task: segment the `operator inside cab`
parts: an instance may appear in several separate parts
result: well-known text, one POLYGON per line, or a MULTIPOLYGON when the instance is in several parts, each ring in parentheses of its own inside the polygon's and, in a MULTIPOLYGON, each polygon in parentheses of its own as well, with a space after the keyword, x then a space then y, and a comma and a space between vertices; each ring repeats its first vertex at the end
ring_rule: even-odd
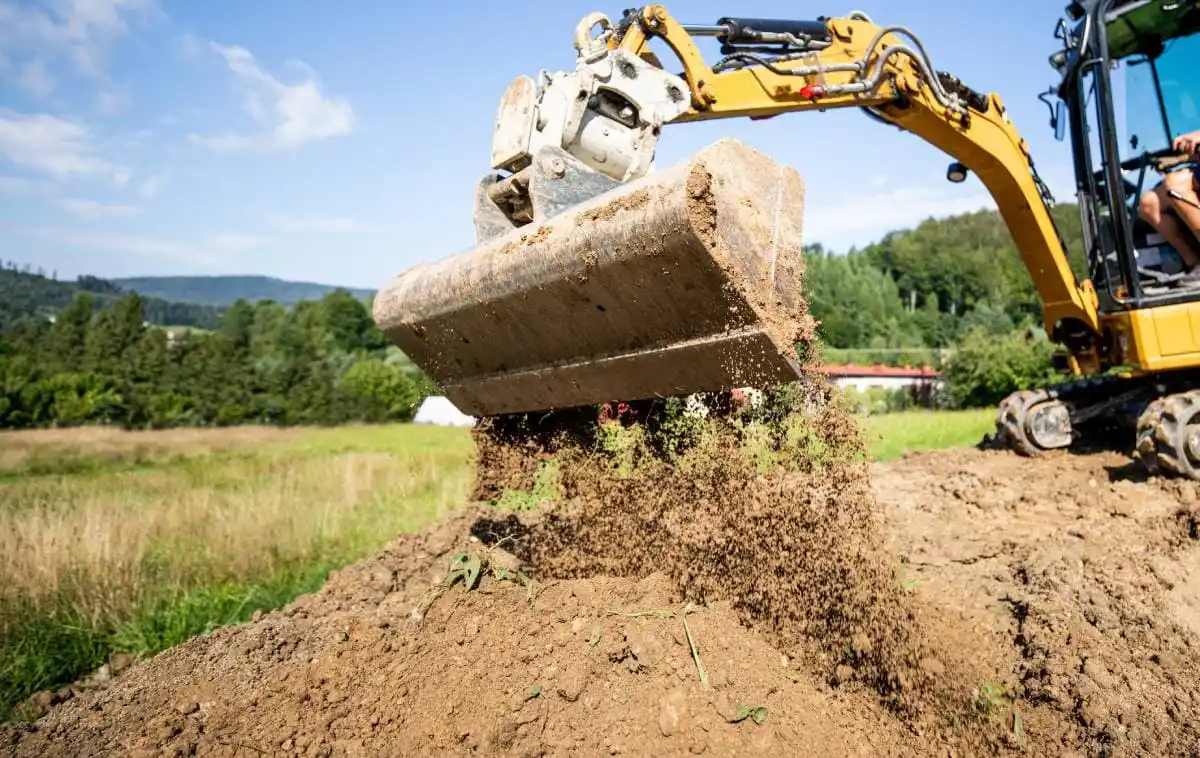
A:
MULTIPOLYGON (((1192 169, 1185 168, 1168 173, 1156 187, 1142 195, 1139 202, 1139 213, 1144 220, 1151 225, 1177 250, 1188 269, 1182 281, 1194 286, 1200 285, 1200 180, 1192 169)), ((1200 160, 1200 129, 1177 137, 1172 144, 1173 149, 1181 154, 1200 160)))

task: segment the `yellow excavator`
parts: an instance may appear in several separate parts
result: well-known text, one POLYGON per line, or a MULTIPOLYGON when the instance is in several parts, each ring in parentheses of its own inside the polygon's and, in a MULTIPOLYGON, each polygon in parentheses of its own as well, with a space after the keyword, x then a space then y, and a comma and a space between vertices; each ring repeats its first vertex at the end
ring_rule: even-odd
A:
POLYGON ((516 78, 502 97, 492 145, 492 168, 474 194, 477 248, 404 271, 379 292, 373 308, 377 325, 467 414, 495 416, 779 384, 802 376, 797 350, 812 339, 814 325, 801 296, 804 182, 796 171, 732 139, 721 140, 676 166, 656 170, 653 158, 663 127, 698 121, 850 108, 924 139, 953 157, 946 178, 961 183, 972 171, 993 196, 1042 300, 1046 333, 1060 346, 1060 367, 1077 377, 1063 385, 1014 393, 997 410, 997 440, 1026 456, 1062 448, 1125 423, 1137 456, 1149 470, 1200 480, 1200 288, 1189 285, 1180 254, 1138 217, 1138 198, 1167 172, 1185 169, 1195 157, 1173 155, 1172 136, 1200 126, 1200 1, 1084 0, 1070 3, 1054 34, 1062 47, 1048 58, 1059 82, 1043 95, 1057 139, 1070 135, 1085 248, 1088 278, 1078 280, 1049 210, 1054 201, 998 94, 979 92, 936 68, 920 39, 903 26, 880 26, 863 13, 801 21, 728 17, 708 25, 681 24, 660 4, 629 10, 615 21, 600 13, 586 15, 575 28, 576 69, 516 78), (1116 93, 1123 72, 1127 120, 1119 125, 1116 93), (719 45, 719 59, 711 63, 701 54, 701 44, 719 45), (674 58, 681 70, 672 74, 651 46, 674 58))

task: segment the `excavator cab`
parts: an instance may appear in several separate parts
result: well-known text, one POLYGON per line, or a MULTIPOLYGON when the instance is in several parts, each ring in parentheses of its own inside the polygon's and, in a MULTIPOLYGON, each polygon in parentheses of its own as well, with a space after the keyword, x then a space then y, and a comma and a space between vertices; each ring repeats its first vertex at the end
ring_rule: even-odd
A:
POLYGON ((1188 280, 1184 256, 1140 214, 1139 207, 1143 194, 1153 190, 1167 172, 1192 168, 1186 156, 1176 156, 1171 146, 1174 137, 1200 128, 1200 2, 1092 1, 1067 6, 1075 28, 1061 21, 1056 34, 1065 47, 1049 59, 1063 78, 1057 89, 1058 103, 1052 106, 1051 125, 1062 140, 1069 131, 1086 249, 1086 273, 1095 284, 1101 314, 1169 304, 1200 301, 1200 280, 1188 280))
POLYGON ((1042 98, 1051 108, 1051 125, 1061 140, 1069 134, 1084 245, 1083 259, 1072 261, 1095 292, 1097 323, 1090 331, 1092 348, 1071 351, 1072 371, 1086 378, 1047 388, 1015 393, 1000 404, 996 422, 1001 437, 1020 453, 1035 454, 1083 439, 1107 440, 1118 430, 1135 427, 1135 455, 1147 470, 1200 480, 1200 285, 1185 274, 1184 255, 1138 212, 1142 197, 1173 171, 1194 169, 1195 156, 1176 156, 1171 143, 1179 135, 1200 129, 1200 1, 1165 2, 1141 0, 1085 0, 1071 3, 1055 34, 1063 48, 1049 57, 1062 81, 1042 98))

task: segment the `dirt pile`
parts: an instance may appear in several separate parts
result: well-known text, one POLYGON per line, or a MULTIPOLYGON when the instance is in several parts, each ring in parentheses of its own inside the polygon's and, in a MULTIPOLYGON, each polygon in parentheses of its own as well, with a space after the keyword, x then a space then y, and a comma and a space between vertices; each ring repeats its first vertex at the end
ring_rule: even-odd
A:
POLYGON ((1108 453, 1029 460, 1002 453, 964 452, 917 455, 875 470, 874 487, 889 522, 889 544, 895 553, 906 556, 911 575, 923 593, 962 610, 979 630, 978 648, 1013 651, 1013 675, 1029 735, 1040 753, 1108 756, 1200 755, 1200 666, 1200 546, 1197 541, 1197 487, 1192 483, 1154 479, 1147 481, 1123 455, 1108 453))
POLYGON ((902 729, 885 723, 872 701, 851 696, 832 698, 759 636, 747 631, 727 604, 688 608, 667 576, 657 572, 641 580, 606 578, 539 582, 522 580, 497 550, 469 592, 461 581, 432 596, 429 589, 445 579, 453 555, 480 551, 480 543, 466 536, 491 514, 471 511, 421 535, 401 538, 376 557, 339 573, 318 593, 240 627, 218 630, 138 665, 108 688, 64 703, 33 727, 0 731, 0 753, 23 756, 154 755, 541 755, 596 754, 715 755, 818 754, 836 744, 841 754, 878 755, 904 743, 902 729))

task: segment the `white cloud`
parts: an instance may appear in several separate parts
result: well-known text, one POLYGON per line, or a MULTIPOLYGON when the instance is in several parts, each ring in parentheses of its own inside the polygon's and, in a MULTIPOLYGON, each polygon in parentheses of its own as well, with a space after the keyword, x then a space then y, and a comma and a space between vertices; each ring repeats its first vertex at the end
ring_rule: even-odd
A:
POLYGON ((14 234, 84 249, 144 256, 159 261, 166 259, 189 265, 198 265, 213 268, 228 267, 232 255, 245 252, 248 241, 254 239, 262 245, 269 244, 270 240, 235 233, 217 234, 198 242, 132 234, 121 234, 87 230, 26 226, 8 223, 0 219, 0 229, 14 234))
POLYGON ((272 241, 268 238, 252 235, 236 233, 223 233, 214 235, 209 238, 209 245, 217 249, 225 252, 238 253, 266 246, 272 241))
POLYGON ((119 184, 120 177, 128 178, 128 172, 96 155, 91 133, 86 125, 47 114, 24 114, 0 108, 0 155, 5 155, 15 165, 47 173, 57 178, 108 174, 119 184))
POLYGON ((285 84, 263 70, 249 51, 240 47, 211 43, 211 48, 223 57, 243 91, 243 108, 257 121, 269 127, 269 131, 255 135, 236 134, 210 135, 190 134, 188 140, 218 153, 249 152, 264 152, 296 149, 309 142, 349 134, 356 128, 355 114, 349 102, 343 98, 327 95, 311 71, 304 80, 296 84, 285 84))
POLYGON ((120 89, 111 88, 98 91, 95 100, 95 107, 102 116, 111 116, 119 113, 129 106, 131 98, 128 92, 120 89))
POLYGON ((138 193, 142 198, 148 199, 152 199, 159 196, 165 188, 169 181, 171 176, 169 172, 159 172, 150 175, 139 184, 138 193))
POLYGON ((193 34, 189 32, 185 32, 176 39, 176 43, 179 50, 185 57, 192 58, 198 58, 204 54, 205 46, 203 42, 193 34))
POLYGON ((54 228, 17 226, 0 221, 0 229, 6 229, 14 233, 66 245, 88 249, 149 256, 155 258, 166 258, 187 263, 216 264, 216 259, 211 252, 197 246, 175 240, 143 236, 54 228))
POLYGON ((35 0, 27 3, 0 3, 0 57, 23 61, 21 66, 13 67, 19 73, 18 83, 47 91, 53 82, 48 73, 48 65, 62 61, 76 73, 95 78, 103 77, 109 50, 115 41, 129 33, 132 24, 152 20, 163 16, 154 0, 35 0))
POLYGON ((76 198, 64 198, 58 202, 62 208, 72 214, 82 219, 95 221, 113 218, 119 218, 131 216, 140 213, 141 209, 136 206, 104 203, 76 198))
POLYGON ((55 89, 57 84, 54 78, 47 70, 44 62, 40 59, 34 59, 22 66, 16 76, 16 85, 38 99, 43 99, 49 97, 55 89))
POLYGON ((371 234, 386 231, 383 227, 364 223, 354 219, 343 217, 331 217, 311 216, 305 217, 273 216, 269 220, 279 231, 290 234, 371 234))
POLYGON ((807 244, 818 242, 828 248, 841 250, 851 245, 862 245, 877 240, 889 231, 914 227, 927 218, 949 216, 995 207, 994 201, 982 186, 949 185, 945 188, 933 188, 925 186, 909 186, 875 192, 855 194, 836 204, 810 203, 805 207, 804 238, 807 244))
POLYGON ((54 185, 49 182, 14 176, 0 175, 0 194, 13 195, 44 195, 54 192, 54 185))

